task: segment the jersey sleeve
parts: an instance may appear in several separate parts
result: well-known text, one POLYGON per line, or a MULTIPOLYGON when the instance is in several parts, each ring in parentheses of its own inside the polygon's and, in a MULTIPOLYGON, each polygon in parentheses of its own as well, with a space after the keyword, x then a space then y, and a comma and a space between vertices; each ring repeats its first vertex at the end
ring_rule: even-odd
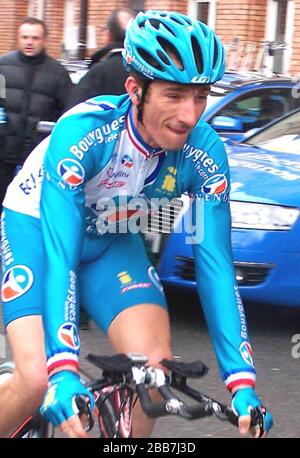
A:
POLYGON ((231 220, 229 200, 230 180, 228 163, 224 145, 216 134, 212 142, 208 142, 206 175, 204 180, 197 171, 193 175, 193 183, 190 191, 193 199, 192 210, 193 235, 192 240, 198 291, 219 365, 222 378, 230 391, 237 384, 255 385, 255 371, 251 347, 249 340, 245 315, 236 280, 232 257, 231 234, 231 220))
POLYGON ((46 266, 46 273, 44 291, 45 296, 44 300, 45 308, 43 317, 44 321, 48 367, 49 372, 58 366, 65 364, 78 365, 78 359, 80 344, 77 325, 78 321, 78 303, 79 299, 78 282, 78 271, 83 239, 84 205, 84 186, 92 175, 94 167, 92 150, 85 154, 75 147, 81 140, 83 129, 87 129, 87 120, 72 116, 61 119, 57 124, 52 134, 48 148, 45 155, 44 166, 45 170, 41 196, 41 222, 45 247, 46 257, 44 261, 46 266))

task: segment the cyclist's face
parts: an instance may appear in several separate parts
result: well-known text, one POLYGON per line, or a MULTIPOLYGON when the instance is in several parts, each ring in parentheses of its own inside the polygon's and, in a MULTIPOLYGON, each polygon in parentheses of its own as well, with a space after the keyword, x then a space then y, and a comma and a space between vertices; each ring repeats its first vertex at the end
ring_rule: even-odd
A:
POLYGON ((138 124, 138 128, 145 141, 153 147, 161 147, 168 150, 177 150, 182 148, 192 130, 205 110, 209 86, 185 85, 159 81, 154 81, 150 86, 146 98, 143 111, 143 124, 138 124))
POLYGON ((30 57, 35 56, 41 53, 45 46, 46 39, 44 29, 41 24, 28 24, 24 23, 19 29, 18 34, 18 38, 19 50, 26 56, 30 57))

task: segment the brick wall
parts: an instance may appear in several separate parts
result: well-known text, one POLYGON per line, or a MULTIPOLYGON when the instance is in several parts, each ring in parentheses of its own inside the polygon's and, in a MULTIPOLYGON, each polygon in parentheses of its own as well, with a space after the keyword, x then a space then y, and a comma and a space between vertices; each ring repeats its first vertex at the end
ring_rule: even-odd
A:
MULTIPOLYGON (((108 18, 110 14, 114 9, 122 7, 128 7, 128 0, 110 0, 110 2, 105 1, 93 0, 89 0, 89 4, 88 21, 89 24, 94 26, 96 31, 96 35, 97 49, 101 48, 103 45, 103 35, 100 28, 105 27, 108 18)), ((88 50, 90 53, 96 50, 88 50)))
POLYGON ((187 1, 185 0, 147 0, 145 3, 145 9, 149 9, 168 10, 177 11, 186 14, 187 10, 187 1))
POLYGON ((267 0, 219 0, 217 8, 217 14, 216 31, 222 40, 229 42, 235 37, 239 37, 241 41, 249 41, 258 42, 264 40, 266 14, 267 10, 267 0))
POLYGON ((15 49, 17 45, 17 29, 21 21, 27 16, 28 6, 28 0, 20 0, 16 1, 2 0, 0 3, 0 20, 1 24, 0 39, 0 54, 10 51, 15 49))
POLYGON ((300 0, 295 0, 294 5, 295 3, 294 20, 294 32, 293 37, 292 52, 290 70, 291 74, 300 76, 300 0))
POLYGON ((62 8, 62 0, 45 0, 44 20, 47 25, 48 31, 48 35, 47 50, 50 55, 55 58, 61 58, 61 46, 63 42, 64 24, 64 8, 62 8))

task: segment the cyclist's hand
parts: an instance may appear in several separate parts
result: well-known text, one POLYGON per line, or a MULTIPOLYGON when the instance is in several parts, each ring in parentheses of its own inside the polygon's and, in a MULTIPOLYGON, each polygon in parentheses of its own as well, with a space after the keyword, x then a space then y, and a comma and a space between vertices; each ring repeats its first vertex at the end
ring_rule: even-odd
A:
POLYGON ((273 425, 273 419, 271 413, 264 408, 254 389, 250 387, 245 387, 237 390, 233 396, 232 401, 232 408, 239 418, 239 429, 241 434, 246 434, 248 431, 254 438, 262 437, 266 436, 266 435, 273 425), (252 410, 256 410, 262 420, 261 426, 250 427, 251 418, 250 413, 252 410))
POLYGON ((63 370, 50 377, 47 391, 40 409, 41 414, 50 422, 55 426, 59 425, 64 432, 71 437, 87 437, 87 434, 82 425, 78 415, 80 413, 76 403, 76 397, 78 396, 85 397, 92 410, 94 406, 94 400, 93 396, 81 382, 78 374, 70 370, 63 370))

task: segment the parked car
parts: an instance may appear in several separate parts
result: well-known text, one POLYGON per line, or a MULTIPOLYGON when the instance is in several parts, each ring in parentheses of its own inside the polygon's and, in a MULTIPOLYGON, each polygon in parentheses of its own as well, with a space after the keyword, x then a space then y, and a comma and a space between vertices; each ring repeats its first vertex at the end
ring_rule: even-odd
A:
MULTIPOLYGON (((237 282, 243 299, 249 301, 298 307, 300 307, 300 109, 269 125, 239 144, 230 140, 226 142, 231 172, 231 188, 230 201, 232 217, 232 238, 234 262, 237 282)), ((159 274, 164 284, 172 288, 196 289, 194 262, 191 245, 184 244, 187 233, 174 232, 169 236, 160 260, 159 274)), ((182 213, 187 212, 189 207, 185 205, 182 213)), ((178 224, 183 217, 181 213, 178 224)))
POLYGON ((294 97, 292 90, 296 83, 292 78, 286 77, 266 77, 254 73, 244 74, 232 72, 227 72, 222 80, 218 82, 212 87, 203 119, 213 126, 222 137, 228 137, 240 141, 245 133, 253 129, 258 129, 266 125, 273 120, 300 107, 300 97, 294 97))

